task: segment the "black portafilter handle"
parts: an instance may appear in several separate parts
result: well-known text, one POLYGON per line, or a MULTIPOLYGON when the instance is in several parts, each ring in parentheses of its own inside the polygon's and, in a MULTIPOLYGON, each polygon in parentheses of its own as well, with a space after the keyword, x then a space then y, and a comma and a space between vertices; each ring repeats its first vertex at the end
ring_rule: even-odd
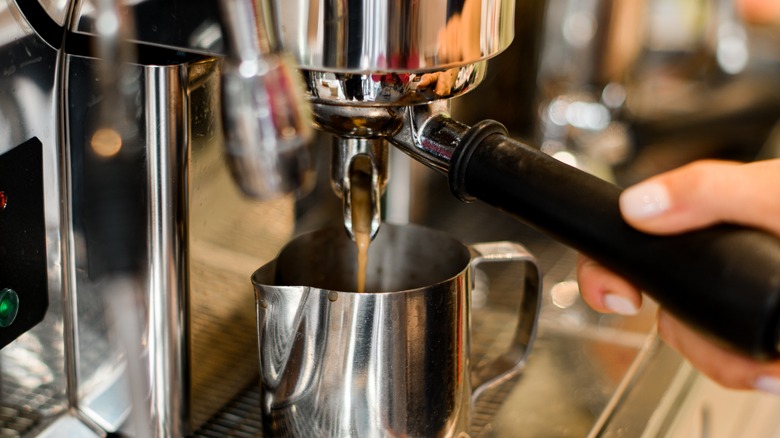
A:
POLYGON ((778 357, 778 325, 780 321, 780 239, 764 231, 731 225, 720 225, 672 236, 655 236, 638 231, 627 224, 621 216, 618 201, 621 191, 619 187, 559 161, 538 150, 507 137, 505 128, 497 122, 485 121, 474 126, 465 133, 452 158, 449 173, 450 186, 454 194, 464 200, 479 199, 514 215, 523 221, 583 253, 637 285, 673 315, 717 341, 754 358, 765 359, 778 357))

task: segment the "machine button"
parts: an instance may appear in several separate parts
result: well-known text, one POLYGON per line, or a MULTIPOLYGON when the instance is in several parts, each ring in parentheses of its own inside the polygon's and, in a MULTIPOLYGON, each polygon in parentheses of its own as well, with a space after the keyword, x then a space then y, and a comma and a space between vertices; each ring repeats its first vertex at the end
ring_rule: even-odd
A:
POLYGON ((19 308, 19 298, 17 293, 13 289, 5 288, 0 293, 0 328, 5 328, 10 326, 15 320, 17 316, 19 308))

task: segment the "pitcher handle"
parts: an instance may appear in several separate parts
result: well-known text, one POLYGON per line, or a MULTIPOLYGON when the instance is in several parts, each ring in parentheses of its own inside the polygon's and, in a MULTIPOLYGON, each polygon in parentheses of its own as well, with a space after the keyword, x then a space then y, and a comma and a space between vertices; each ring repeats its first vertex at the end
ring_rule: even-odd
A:
POLYGON ((472 402, 476 401, 485 391, 517 375, 524 367, 531 350, 536 334, 538 323, 542 293, 542 278, 541 271, 535 257, 522 245, 512 242, 503 241, 474 244, 469 246, 473 253, 470 267, 474 278, 473 272, 481 263, 514 261, 526 263, 523 297, 519 311, 518 320, 513 338, 507 351, 494 360, 475 366, 471 376, 473 389, 472 394, 472 402))

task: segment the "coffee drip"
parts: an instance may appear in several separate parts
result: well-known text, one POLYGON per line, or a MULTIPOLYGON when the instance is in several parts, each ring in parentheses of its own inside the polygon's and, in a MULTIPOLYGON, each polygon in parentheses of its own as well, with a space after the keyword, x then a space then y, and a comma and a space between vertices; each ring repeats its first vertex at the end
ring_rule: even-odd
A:
POLYGON ((372 206, 372 182, 370 170, 370 162, 366 160, 356 160, 353 164, 350 179, 350 197, 351 221, 354 241, 357 247, 357 267, 356 292, 365 292, 368 251, 371 240, 372 206), (362 168, 361 164, 368 164, 368 169, 362 168))

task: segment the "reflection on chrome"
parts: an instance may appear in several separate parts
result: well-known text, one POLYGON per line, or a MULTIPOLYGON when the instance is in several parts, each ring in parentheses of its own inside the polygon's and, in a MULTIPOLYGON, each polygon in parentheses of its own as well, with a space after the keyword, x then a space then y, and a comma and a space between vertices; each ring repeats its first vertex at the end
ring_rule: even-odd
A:
POLYGON ((278 13, 275 29, 282 47, 294 56, 302 68, 314 70, 364 73, 376 71, 397 72, 440 70, 472 63, 494 56, 508 46, 512 39, 514 28, 514 0, 467 0, 460 2, 439 2, 421 1, 363 0, 346 2, 331 0, 273 0, 273 7, 278 13))
POLYGON ((303 71, 310 99, 317 103, 338 105, 363 106, 406 106, 429 102, 435 100, 455 97, 469 91, 481 83, 486 74, 486 62, 482 61, 460 67, 424 72, 405 72, 401 73, 378 71, 364 74, 354 73, 338 73, 323 71, 303 71))

